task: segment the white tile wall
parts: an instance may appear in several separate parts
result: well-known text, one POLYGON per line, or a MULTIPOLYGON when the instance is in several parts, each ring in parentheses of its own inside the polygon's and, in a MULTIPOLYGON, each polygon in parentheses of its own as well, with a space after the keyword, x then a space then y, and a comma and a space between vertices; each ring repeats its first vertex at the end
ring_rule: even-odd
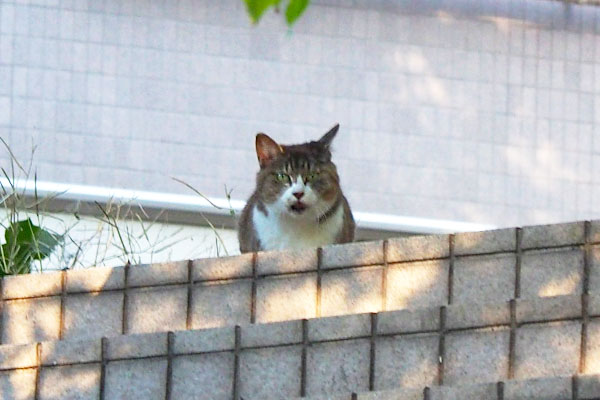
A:
POLYGON ((315 0, 292 31, 284 27, 282 15, 267 15, 257 27, 250 26, 241 1, 175 0, 3 0, 0 4, 0 131, 18 156, 27 159, 32 141, 38 144, 39 179, 188 193, 186 188, 172 181, 169 176, 183 177, 207 195, 222 196, 225 183, 237 198, 245 198, 252 189, 256 162, 253 150, 254 134, 263 130, 286 144, 316 138, 337 121, 343 126, 334 148, 343 183, 355 210, 493 223, 503 226, 600 217, 599 198, 600 120, 600 8, 543 0, 508 0, 389 2, 337 0, 315 0))

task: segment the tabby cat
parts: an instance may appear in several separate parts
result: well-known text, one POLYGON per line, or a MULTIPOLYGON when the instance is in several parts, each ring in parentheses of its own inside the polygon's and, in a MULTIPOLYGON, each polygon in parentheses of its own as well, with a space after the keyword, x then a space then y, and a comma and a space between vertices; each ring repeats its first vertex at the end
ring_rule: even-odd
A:
POLYGON ((264 133, 259 133, 256 137, 256 151, 260 167, 256 181, 256 189, 249 199, 241 215, 238 228, 238 236, 241 253, 263 250, 316 247, 328 244, 351 242, 354 237, 355 223, 347 200, 342 192, 335 164, 331 160, 331 143, 340 128, 338 124, 317 141, 294 145, 280 145, 264 133))

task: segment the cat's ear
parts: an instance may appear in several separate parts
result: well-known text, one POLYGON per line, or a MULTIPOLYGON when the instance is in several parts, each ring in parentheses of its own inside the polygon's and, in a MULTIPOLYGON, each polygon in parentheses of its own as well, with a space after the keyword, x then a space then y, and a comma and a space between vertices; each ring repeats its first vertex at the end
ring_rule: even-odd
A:
POLYGON ((276 158, 283 153, 283 148, 276 142, 267 135, 263 133, 259 133, 256 137, 256 151, 260 167, 263 168, 267 166, 276 158))
POLYGON ((329 130, 324 136, 320 138, 318 142, 324 146, 325 148, 329 149, 331 145, 331 143, 336 135, 339 129, 339 123, 338 123, 329 130))

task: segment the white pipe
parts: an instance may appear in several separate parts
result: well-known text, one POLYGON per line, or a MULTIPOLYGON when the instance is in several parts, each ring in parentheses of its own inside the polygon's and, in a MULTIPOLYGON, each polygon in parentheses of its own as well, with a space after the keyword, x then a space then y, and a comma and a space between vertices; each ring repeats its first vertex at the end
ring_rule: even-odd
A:
MULTIPOLYGON (((69 184, 43 181, 19 180, 12 183, 16 190, 22 191, 25 195, 33 196, 36 191, 40 198, 56 195, 60 198, 75 201, 97 201, 103 203, 110 201, 127 202, 134 201, 143 207, 151 207, 160 209, 184 211, 191 211, 223 215, 230 214, 230 208, 238 212, 243 209, 245 202, 240 200, 230 200, 223 198, 209 198, 205 199, 200 196, 183 195, 158 192, 132 190, 86 185, 69 184), (214 207, 211 203, 219 207, 214 207)), ((492 225, 471 223, 457 221, 422 218, 363 212, 353 212, 358 228, 415 233, 448 233, 489 230, 497 227, 492 225)), ((9 181, 5 178, 0 178, 0 183, 6 188, 10 186, 9 181)))

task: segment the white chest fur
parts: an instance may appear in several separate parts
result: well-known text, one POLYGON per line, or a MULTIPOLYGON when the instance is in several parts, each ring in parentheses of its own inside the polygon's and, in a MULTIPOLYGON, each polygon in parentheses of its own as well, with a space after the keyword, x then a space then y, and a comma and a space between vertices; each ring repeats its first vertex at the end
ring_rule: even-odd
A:
POLYGON ((309 219, 293 218, 279 213, 274 209, 268 209, 268 216, 258 210, 255 205, 253 212, 253 221, 255 230, 262 247, 266 250, 272 250, 288 248, 296 249, 321 246, 333 243, 343 226, 343 207, 339 206, 335 212, 327 220, 320 224, 314 219, 309 219))

